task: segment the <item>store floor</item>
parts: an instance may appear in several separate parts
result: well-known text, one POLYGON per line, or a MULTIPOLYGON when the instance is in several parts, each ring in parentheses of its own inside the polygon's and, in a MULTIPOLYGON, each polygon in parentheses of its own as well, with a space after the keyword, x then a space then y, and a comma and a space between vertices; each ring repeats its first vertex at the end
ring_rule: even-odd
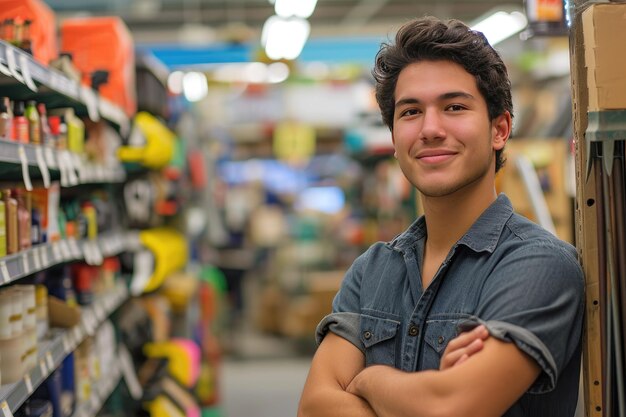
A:
POLYGON ((296 416, 298 401, 310 366, 311 356, 297 349, 289 340, 257 333, 251 329, 233 336, 231 351, 224 360, 221 374, 222 378, 222 407, 224 417, 283 417, 296 416))

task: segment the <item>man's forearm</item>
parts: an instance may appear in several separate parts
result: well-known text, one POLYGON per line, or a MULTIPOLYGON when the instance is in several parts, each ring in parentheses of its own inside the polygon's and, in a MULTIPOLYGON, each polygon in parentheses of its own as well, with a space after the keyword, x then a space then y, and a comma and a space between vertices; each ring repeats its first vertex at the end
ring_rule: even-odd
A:
POLYGON ((363 398, 347 392, 338 387, 336 388, 311 388, 311 392, 306 393, 302 398, 299 408, 298 417, 378 417, 368 403, 363 398))
POLYGON ((437 371, 426 371, 414 373, 409 373, 387 366, 374 366, 365 369, 355 378, 348 388, 348 392, 355 394, 364 399, 378 417, 425 417, 443 415, 439 412, 447 406, 444 400, 444 392, 437 392, 437 384, 429 384, 429 380, 437 371))

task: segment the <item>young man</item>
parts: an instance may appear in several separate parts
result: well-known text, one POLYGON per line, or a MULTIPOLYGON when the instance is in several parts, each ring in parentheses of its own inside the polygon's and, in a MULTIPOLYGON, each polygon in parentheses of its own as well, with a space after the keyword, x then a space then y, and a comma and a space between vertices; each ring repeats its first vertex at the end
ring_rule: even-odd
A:
POLYGON ((583 276, 573 247, 513 212, 508 198, 495 192, 495 174, 502 164, 502 152, 511 131, 512 109, 509 78, 502 60, 481 33, 474 32, 460 22, 423 18, 406 23, 397 33, 394 44, 384 44, 375 59, 376 96, 385 122, 391 129, 395 155, 405 176, 421 193, 425 215, 391 242, 374 244, 352 264, 333 303, 333 312, 319 323, 317 334, 319 345, 300 401, 299 417, 501 416, 564 417, 574 416, 578 391, 583 305, 583 276))

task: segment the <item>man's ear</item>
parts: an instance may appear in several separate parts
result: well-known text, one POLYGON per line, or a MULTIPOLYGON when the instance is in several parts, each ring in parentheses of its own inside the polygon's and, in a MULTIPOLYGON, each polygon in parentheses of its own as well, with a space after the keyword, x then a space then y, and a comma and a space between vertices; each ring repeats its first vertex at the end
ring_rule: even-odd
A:
POLYGON ((492 127, 492 145, 494 150, 498 150, 503 149, 510 135, 512 127, 512 119, 510 114, 507 110, 504 113, 496 117, 491 123, 492 127))

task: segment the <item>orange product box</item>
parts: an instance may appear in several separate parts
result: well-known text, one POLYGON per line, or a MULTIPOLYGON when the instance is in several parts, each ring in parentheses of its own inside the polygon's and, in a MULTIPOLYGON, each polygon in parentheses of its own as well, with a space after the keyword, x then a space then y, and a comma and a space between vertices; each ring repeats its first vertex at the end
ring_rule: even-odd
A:
POLYGON ((61 51, 72 54, 74 64, 82 74, 83 83, 91 86, 91 76, 94 71, 105 70, 109 72, 108 82, 100 86, 100 94, 122 108, 129 117, 135 114, 137 106, 136 98, 134 42, 129 30, 121 18, 113 17, 97 17, 69 18, 61 22, 60 28, 61 40, 61 51))
POLYGON ((30 20, 31 22, 30 28, 31 48, 35 59, 44 65, 48 65, 50 61, 58 58, 58 49, 56 29, 56 15, 49 6, 40 0, 0 0, 0 20, 12 19, 21 21, 30 20))

